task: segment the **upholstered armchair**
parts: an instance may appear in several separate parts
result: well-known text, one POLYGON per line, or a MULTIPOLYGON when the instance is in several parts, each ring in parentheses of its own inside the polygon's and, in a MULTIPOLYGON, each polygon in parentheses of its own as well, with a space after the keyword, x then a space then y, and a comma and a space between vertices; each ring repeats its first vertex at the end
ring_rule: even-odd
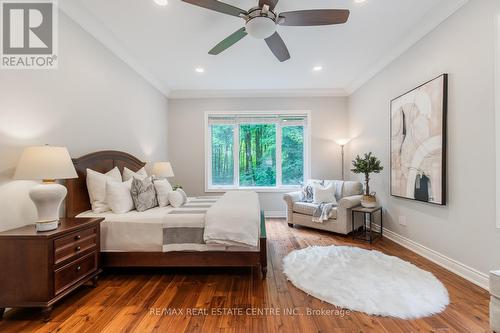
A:
POLYGON ((362 183, 354 181, 324 180, 324 185, 327 186, 333 183, 335 187, 335 195, 338 205, 331 212, 328 220, 321 223, 313 222, 312 217, 314 211, 318 205, 313 203, 302 202, 302 192, 298 191, 285 194, 284 199, 287 205, 287 222, 289 226, 298 225, 329 231, 342 234, 347 234, 352 231, 351 208, 360 205, 363 191, 362 183))

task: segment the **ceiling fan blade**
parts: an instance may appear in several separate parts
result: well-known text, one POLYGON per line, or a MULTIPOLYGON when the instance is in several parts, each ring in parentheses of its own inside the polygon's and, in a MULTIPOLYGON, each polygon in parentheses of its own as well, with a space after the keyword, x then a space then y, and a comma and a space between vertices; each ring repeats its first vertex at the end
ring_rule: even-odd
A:
POLYGON ((316 26, 323 25, 342 24, 347 22, 350 13, 349 10, 331 9, 320 9, 318 10, 306 10, 286 12, 279 14, 278 24, 286 26, 316 26))
POLYGON ((242 17, 240 16, 249 14, 244 10, 222 2, 215 0, 182 0, 182 1, 211 10, 222 13, 238 17, 242 17))
POLYGON ((247 32, 245 31, 245 27, 243 27, 232 34, 219 43, 213 48, 209 51, 209 54, 213 55, 217 55, 219 54, 236 43, 247 35, 247 32))
POLYGON ((283 62, 291 58, 288 50, 284 42, 278 33, 279 32, 275 32, 273 35, 265 39, 265 41, 268 46, 272 52, 280 62, 283 62))
POLYGON ((276 6, 279 0, 259 0, 259 7, 261 7, 261 9, 264 5, 268 5, 270 10, 273 10, 276 6))

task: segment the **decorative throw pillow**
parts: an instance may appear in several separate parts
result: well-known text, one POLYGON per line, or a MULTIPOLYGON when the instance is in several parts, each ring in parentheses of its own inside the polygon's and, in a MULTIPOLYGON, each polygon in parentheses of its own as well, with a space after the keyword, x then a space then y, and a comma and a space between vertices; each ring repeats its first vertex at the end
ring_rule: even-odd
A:
POLYGON ((301 201, 303 202, 307 202, 309 203, 313 201, 313 190, 311 185, 307 185, 302 188, 302 194, 301 201))
POLYGON ((179 189, 169 193, 169 196, 168 194, 170 204, 175 208, 181 207, 184 203, 185 204, 184 196, 182 194, 179 190, 179 189))
POLYGON ((91 169, 86 169, 87 174, 86 181, 87 187, 93 213, 100 213, 105 212, 111 210, 106 202, 106 185, 108 180, 113 181, 122 181, 121 175, 118 168, 116 167, 111 170, 105 174, 100 173, 95 171, 91 169))
POLYGON ((313 201, 313 186, 317 184, 322 185, 324 184, 324 181, 312 180, 310 180, 302 189, 302 196, 301 201, 303 202, 312 203, 313 201))
POLYGON ((315 184, 314 186, 313 184, 313 203, 317 204, 324 203, 330 203, 337 204, 337 202, 335 196, 335 188, 334 184, 330 184, 330 185, 325 187, 319 184, 315 184))
POLYGON ((154 185, 151 179, 148 177, 143 180, 140 180, 136 178, 132 179, 131 193, 133 201, 137 211, 141 212, 157 206, 158 204, 154 185))
POLYGON ((124 167, 123 172, 123 181, 128 181, 129 179, 136 178, 140 180, 142 180, 149 176, 148 175, 144 167, 143 167, 139 170, 136 172, 134 172, 126 167, 124 167))
POLYGON ((124 182, 121 182, 108 180, 106 186, 106 201, 113 213, 120 214, 126 213, 134 209, 134 203, 132 198, 131 191, 132 179, 124 182))
POLYGON ((154 185, 156 192, 159 207, 163 207, 169 205, 169 193, 173 191, 171 184, 165 179, 161 179, 157 180, 154 180, 154 185))
POLYGON ((183 198, 183 204, 187 203, 188 199, 187 195, 183 189, 182 188, 178 188, 177 191, 180 192, 183 198))

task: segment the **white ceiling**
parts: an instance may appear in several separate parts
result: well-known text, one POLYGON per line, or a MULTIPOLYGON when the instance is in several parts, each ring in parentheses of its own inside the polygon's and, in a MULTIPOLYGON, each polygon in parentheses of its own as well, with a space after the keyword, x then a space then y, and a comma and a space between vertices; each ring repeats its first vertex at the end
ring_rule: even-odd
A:
MULTIPOLYGON (((312 95, 349 94, 464 4, 467 0, 367 0, 363 3, 357 3, 353 0, 281 0, 276 8, 277 12, 305 9, 328 8, 344 8, 352 10, 348 24, 335 26, 313 27, 279 27, 279 31, 291 54, 291 59, 283 64, 277 61, 264 42, 248 36, 228 50, 217 56, 207 55, 208 50, 244 24, 242 19, 217 13, 176 0, 169 0, 168 6, 160 7, 151 0, 65 0, 59 2, 65 12, 161 90, 173 97, 189 97, 197 95, 217 95, 218 90, 223 95, 238 95, 237 91, 263 91, 272 89, 277 92, 302 91, 312 95), (322 72, 313 72, 312 67, 318 65, 323 67, 322 72), (205 73, 201 74, 194 71, 195 67, 204 67, 205 73)), ((226 2, 244 9, 254 7, 258 0, 227 0, 226 2)))

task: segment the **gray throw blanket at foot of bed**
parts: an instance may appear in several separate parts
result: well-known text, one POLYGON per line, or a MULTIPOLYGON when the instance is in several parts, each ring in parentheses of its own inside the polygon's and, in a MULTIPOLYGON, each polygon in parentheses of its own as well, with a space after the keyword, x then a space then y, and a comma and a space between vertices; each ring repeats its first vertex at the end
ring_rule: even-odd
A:
POLYGON ((332 203, 320 203, 316 209, 314 210, 312 220, 314 222, 321 223, 329 219, 330 214, 333 208, 337 206, 336 204, 332 203))

